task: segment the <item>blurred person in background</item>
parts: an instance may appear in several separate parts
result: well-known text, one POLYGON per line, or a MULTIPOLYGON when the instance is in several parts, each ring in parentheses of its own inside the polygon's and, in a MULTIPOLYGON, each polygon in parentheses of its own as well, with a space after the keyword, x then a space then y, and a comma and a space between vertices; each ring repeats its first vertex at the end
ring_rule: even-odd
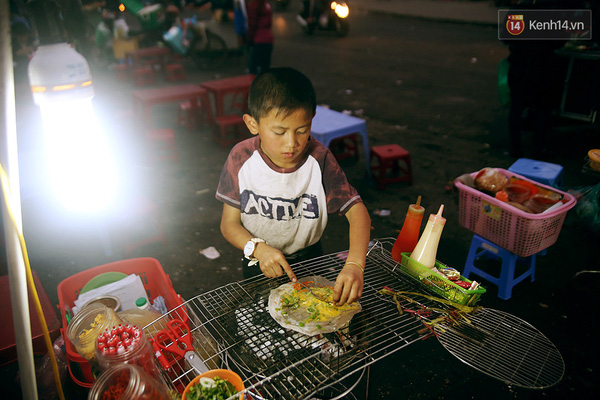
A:
POLYGON ((274 36, 271 29, 273 12, 270 4, 265 0, 250 0, 247 5, 248 27, 246 38, 250 49, 250 55, 248 69, 251 74, 259 74, 264 72, 270 68, 272 51, 273 51, 274 36))

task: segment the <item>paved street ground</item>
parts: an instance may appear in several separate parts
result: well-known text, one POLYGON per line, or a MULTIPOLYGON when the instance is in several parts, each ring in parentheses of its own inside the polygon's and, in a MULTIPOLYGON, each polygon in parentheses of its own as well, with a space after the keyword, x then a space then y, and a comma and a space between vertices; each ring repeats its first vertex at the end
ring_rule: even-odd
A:
MULTIPOLYGON (((568 215, 557 243, 548 249, 547 255, 538 257, 535 283, 526 282, 516 287, 510 300, 500 300, 491 285, 480 304, 519 316, 543 332, 560 350, 566 365, 565 377, 557 386, 543 390, 527 390, 505 385, 466 366, 445 351, 435 339, 430 339, 394 354, 372 367, 368 398, 445 399, 533 399, 596 398, 598 394, 597 373, 598 348, 593 328, 598 317, 598 275, 586 271, 598 270, 598 231, 579 218, 575 208, 568 215)), ((176 109, 173 105, 158 106, 152 124, 174 127, 180 159, 178 164, 150 161, 144 157, 144 142, 132 114, 130 96, 133 85, 115 80, 112 68, 96 66, 93 71, 97 93, 95 101, 100 117, 105 120, 113 138, 118 138, 121 158, 128 162, 122 173, 131 192, 145 195, 157 205, 163 217, 169 240, 168 246, 154 243, 136 250, 133 257, 156 257, 170 276, 176 291, 186 299, 242 278, 239 262, 240 255, 222 237, 219 230, 221 204, 213 198, 220 172, 229 149, 223 149, 214 141, 210 129, 204 125, 194 130, 173 126, 176 109), (212 261, 198 252, 213 245, 220 253, 220 257, 212 261)), ((445 203, 447 220, 438 253, 447 264, 462 270, 473 234, 458 224, 458 193, 447 183, 462 173, 472 172, 493 162, 496 167, 507 168, 515 161, 507 155, 504 138, 494 137, 488 148, 476 140, 455 142, 438 131, 405 132, 404 117, 397 120, 377 120, 365 115, 376 143, 396 143, 400 134, 419 146, 412 147, 415 182, 411 187, 402 182, 380 190, 365 178, 364 154, 357 160, 343 160, 341 164, 350 181, 359 190, 371 212, 380 209, 391 210, 390 217, 373 216, 372 238, 394 237, 402 224, 407 206, 422 194, 427 215, 445 203)), ((99 238, 98 220, 87 217, 72 218, 56 209, 52 201, 37 189, 42 182, 27 179, 24 183, 23 218, 33 268, 39 275, 52 304, 58 304, 56 289, 59 282, 77 272, 123 258, 117 233, 143 225, 143 220, 127 222, 106 217, 113 254, 108 255, 99 238)), ((554 154, 547 160, 565 166, 565 190, 596 185, 599 177, 582 172, 586 150, 598 145, 597 130, 565 124, 554 132, 554 154)), ((25 158, 36 156, 30 152, 40 138, 33 128, 39 121, 22 85, 17 92, 20 131, 29 133, 21 138, 25 158)), ((343 217, 332 216, 323 239, 325 253, 347 249, 347 223, 343 217)), ((234 60, 218 74, 198 71, 188 64, 188 81, 197 82, 244 73, 244 59, 234 60)), ((4 369, 2 387, 15 396, 14 367, 4 369)), ((67 379, 68 398, 83 399, 86 393, 67 379)), ((364 380, 355 394, 358 399, 364 399, 364 380)), ((506 110, 499 109, 496 121, 506 120, 506 110)), ((327 83, 311 72, 316 79, 315 86, 324 87, 327 83)), ((477 119, 475 111, 465 110, 465 114, 477 119)))

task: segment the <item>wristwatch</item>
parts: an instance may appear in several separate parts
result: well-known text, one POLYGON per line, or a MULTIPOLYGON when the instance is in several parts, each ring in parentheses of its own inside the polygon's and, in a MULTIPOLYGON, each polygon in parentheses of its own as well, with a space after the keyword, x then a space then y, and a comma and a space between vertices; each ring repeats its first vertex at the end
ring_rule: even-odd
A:
POLYGON ((247 264, 250 266, 257 264, 259 261, 258 259, 254 257, 254 252, 258 243, 266 243, 266 241, 262 239, 258 238, 252 238, 251 240, 247 242, 244 248, 244 255, 246 259, 250 260, 251 261, 247 264))

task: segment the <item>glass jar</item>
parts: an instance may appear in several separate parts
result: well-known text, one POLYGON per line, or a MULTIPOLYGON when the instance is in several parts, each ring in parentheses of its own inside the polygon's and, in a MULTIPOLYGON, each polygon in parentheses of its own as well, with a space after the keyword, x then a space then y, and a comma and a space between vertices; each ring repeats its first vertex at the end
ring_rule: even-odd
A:
POLYGON ((91 362, 96 362, 95 349, 95 342, 98 335, 110 327, 119 325, 121 321, 114 310, 101 303, 93 303, 83 307, 74 317, 69 324, 67 328, 67 336, 79 354, 91 362))
POLYGON ((147 374, 143 369, 138 366, 127 364, 118 364, 111 367, 101 373, 92 386, 88 395, 88 400, 117 400, 121 399, 132 400, 171 400, 170 392, 166 384, 160 379, 156 379, 147 374))
POLYGON ((121 364, 127 364, 136 365, 142 368, 151 376, 158 379, 160 375, 157 367, 154 361, 155 355, 151 344, 147 339, 142 329, 138 326, 125 324, 106 329, 102 334, 98 336, 95 342, 95 352, 98 363, 101 370, 105 370, 114 365, 121 364))

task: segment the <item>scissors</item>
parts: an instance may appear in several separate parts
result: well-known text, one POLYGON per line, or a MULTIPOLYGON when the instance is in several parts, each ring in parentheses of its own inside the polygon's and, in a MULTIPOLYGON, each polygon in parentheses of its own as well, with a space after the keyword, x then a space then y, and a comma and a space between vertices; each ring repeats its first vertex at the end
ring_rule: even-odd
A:
POLYGON ((162 351, 166 351, 173 354, 173 355, 182 357, 189 362, 192 367, 200 374, 208 371, 209 370, 199 357, 194 351, 191 333, 188 325, 184 322, 178 319, 174 319, 167 322, 167 327, 158 332, 154 338, 154 342, 162 351))

